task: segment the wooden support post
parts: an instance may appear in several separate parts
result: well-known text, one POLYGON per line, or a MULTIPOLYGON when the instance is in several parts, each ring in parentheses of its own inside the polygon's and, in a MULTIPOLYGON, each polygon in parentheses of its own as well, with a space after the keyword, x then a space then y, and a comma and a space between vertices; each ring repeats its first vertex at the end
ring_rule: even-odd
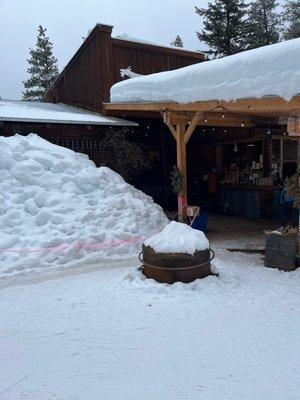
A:
POLYGON ((177 161, 177 166, 180 171, 182 175, 182 189, 178 196, 178 220, 181 222, 185 222, 187 215, 187 182, 186 159, 186 146, 188 141, 192 135, 199 122, 201 118, 201 114, 197 112, 192 119, 186 131, 186 125, 185 121, 181 119, 180 122, 177 122, 175 127, 172 121, 172 117, 179 117, 173 111, 172 116, 168 111, 164 110, 161 113, 163 120, 170 130, 172 134, 176 141, 177 161))
POLYGON ((176 135, 177 141, 176 139, 177 153, 177 165, 182 175, 182 189, 178 196, 178 218, 180 222, 184 222, 186 218, 187 193, 187 185, 186 162, 186 154, 185 131, 185 125, 181 123, 176 125, 176 135))

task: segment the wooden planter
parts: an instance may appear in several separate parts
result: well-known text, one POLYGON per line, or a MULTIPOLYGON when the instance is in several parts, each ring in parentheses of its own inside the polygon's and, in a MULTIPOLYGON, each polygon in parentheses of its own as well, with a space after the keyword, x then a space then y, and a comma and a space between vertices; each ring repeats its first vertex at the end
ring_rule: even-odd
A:
POLYGON ((296 269, 299 265, 297 253, 298 243, 298 235, 294 233, 288 234, 283 234, 271 233, 266 235, 265 261, 265 267, 276 268, 286 271, 292 271, 296 269))
POLYGON ((202 251, 198 251, 193 255, 181 253, 156 253, 151 247, 143 245, 142 250, 143 260, 140 256, 140 260, 143 264, 143 272, 146 277, 151 278, 159 282, 172 284, 178 282, 188 283, 200 278, 203 278, 212 275, 211 266, 211 261, 214 255, 213 251, 209 249, 202 251))

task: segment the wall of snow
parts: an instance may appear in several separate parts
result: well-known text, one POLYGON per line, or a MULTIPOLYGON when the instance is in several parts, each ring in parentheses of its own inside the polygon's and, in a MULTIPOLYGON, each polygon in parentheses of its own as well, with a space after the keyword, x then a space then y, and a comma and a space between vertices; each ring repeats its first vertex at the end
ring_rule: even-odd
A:
POLYGON ((52 144, 31 133, 28 137, 16 135, 8 138, 0 137, 0 276, 38 268, 52 268, 72 265, 75 260, 94 262, 105 259, 115 259, 136 255, 142 241, 162 229, 168 221, 161 208, 148 196, 125 182, 122 177, 106 167, 97 168, 86 156, 52 144))
POLYGON ((288 101, 294 96, 300 93, 300 38, 248 51, 227 57, 197 64, 172 71, 168 71, 123 81, 118 83, 111 88, 111 102, 157 102, 172 101, 182 103, 213 100, 231 101, 243 98, 261 98, 265 96, 279 96, 288 101))

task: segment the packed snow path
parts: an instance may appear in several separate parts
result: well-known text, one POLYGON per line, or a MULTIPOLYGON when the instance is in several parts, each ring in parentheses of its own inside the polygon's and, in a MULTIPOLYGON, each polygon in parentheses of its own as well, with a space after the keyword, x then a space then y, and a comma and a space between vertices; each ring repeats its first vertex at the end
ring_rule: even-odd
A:
POLYGON ((142 279, 133 267, 115 268, 28 285, 11 287, 2 290, 0 298, 1 327, 0 344, 1 363, 0 380, 0 400, 118 400, 122 399, 141 400, 173 399, 222 400, 298 400, 300 396, 299 372, 300 368, 300 270, 290 273, 263 268, 260 256, 226 252, 220 249, 214 262, 220 271, 220 278, 210 277, 188 285, 180 284, 169 286, 142 279))

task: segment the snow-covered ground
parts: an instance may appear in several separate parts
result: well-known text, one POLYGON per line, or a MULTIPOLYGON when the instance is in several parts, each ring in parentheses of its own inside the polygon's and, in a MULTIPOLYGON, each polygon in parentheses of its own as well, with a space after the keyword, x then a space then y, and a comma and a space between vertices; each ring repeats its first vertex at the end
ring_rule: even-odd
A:
POLYGON ((264 268, 260 256, 218 250, 215 265, 220 271, 219 278, 212 276, 190 284, 163 285, 150 280, 144 280, 134 267, 134 262, 120 265, 85 274, 57 277, 32 284, 7 287, 0 292, 1 333, 0 338, 1 370, 0 375, 0 400, 118 400, 122 399, 141 400, 168 399, 239 400, 298 400, 300 396, 299 370, 300 366, 300 270, 289 273, 264 268))

